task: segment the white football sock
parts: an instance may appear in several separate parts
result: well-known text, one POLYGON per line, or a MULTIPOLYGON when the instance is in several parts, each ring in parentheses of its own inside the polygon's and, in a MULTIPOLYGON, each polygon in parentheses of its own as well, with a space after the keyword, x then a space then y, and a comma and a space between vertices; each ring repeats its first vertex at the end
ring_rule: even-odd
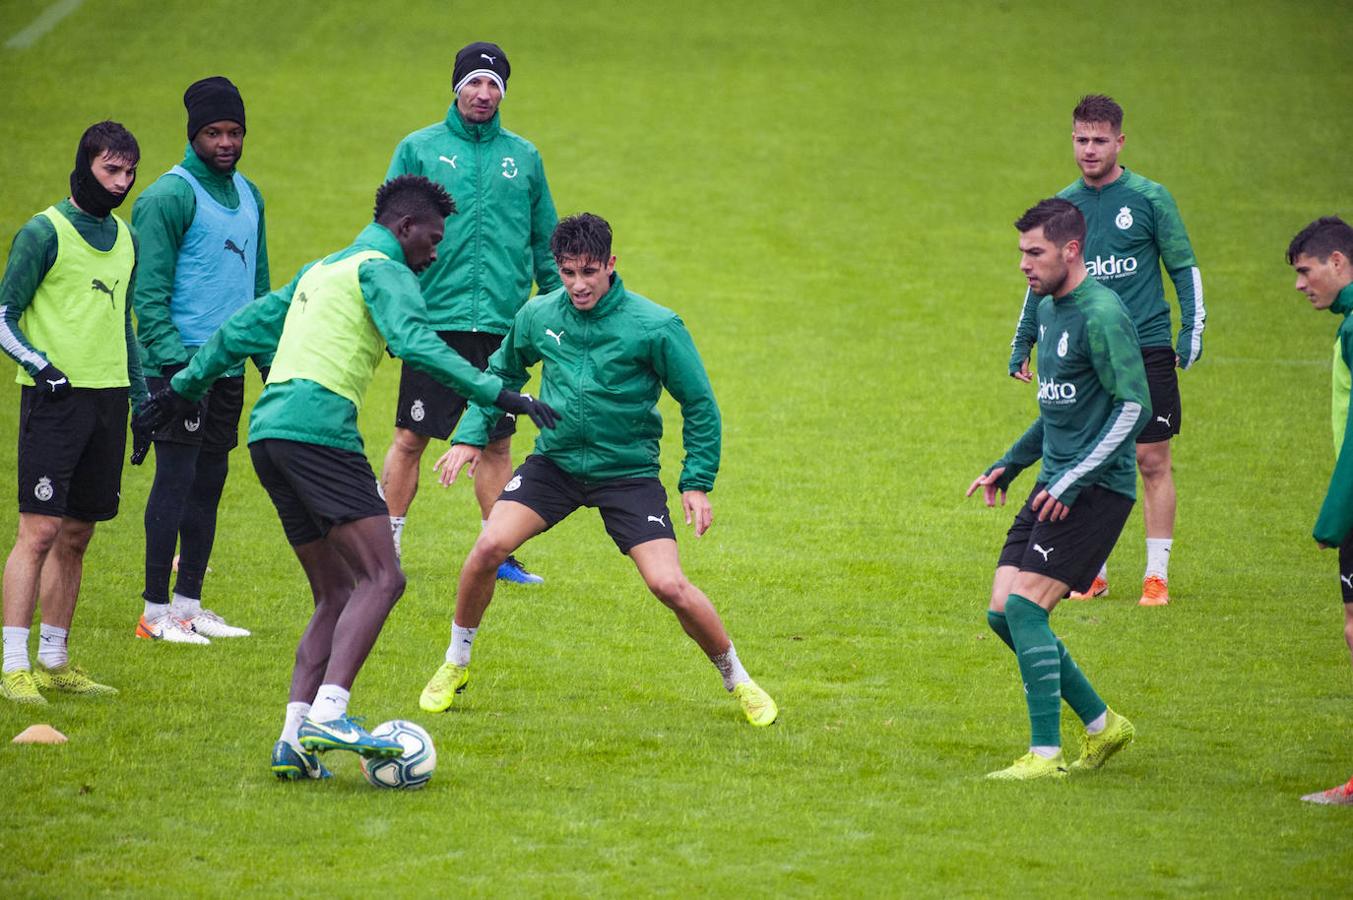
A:
POLYGON ((735 648, 730 641, 729 649, 721 654, 709 657, 722 676, 725 689, 730 692, 739 684, 751 681, 750 677, 738 659, 735 648))
POLYGON ((202 611, 201 598, 190 598, 175 592, 172 597, 171 605, 173 614, 178 618, 187 620, 192 618, 202 611))
POLYGON ((1154 575, 1164 580, 1168 579, 1168 566, 1172 543, 1172 539, 1158 539, 1146 538, 1147 560, 1144 578, 1154 575))
POLYGON ((350 696, 350 691, 334 684, 322 684, 318 691, 309 716, 314 722, 328 722, 339 718, 345 715, 350 696))
POLYGON ((283 728, 279 739, 299 747, 298 738, 298 730, 302 719, 308 715, 311 709, 311 704, 303 702, 289 702, 286 707, 286 712, 283 728))
POLYGON ((67 664, 69 660, 68 653, 68 630, 43 623, 40 627, 38 662, 49 670, 58 668, 67 664))
POLYGON ((1031 746, 1030 751, 1036 755, 1046 759, 1051 759, 1055 757, 1061 752, 1061 748, 1057 746, 1031 746))
POLYGON ((389 516, 393 539, 397 555, 402 557, 402 534, 406 520, 406 516, 389 516))
POLYGON ((157 603, 149 601, 145 601, 143 615, 148 623, 154 623, 169 614, 171 607, 169 603, 157 603))
POLYGON ((1107 710, 1089 722, 1085 723, 1086 734, 1095 735, 1100 733, 1105 729, 1107 722, 1107 710))
POLYGON ((473 642, 478 628, 466 628, 456 625, 453 620, 451 640, 446 651, 445 660, 459 666, 468 666, 470 659, 473 642))
POLYGON ((30 628, 4 626, 2 630, 3 634, 3 672, 31 669, 27 646, 30 628))
POLYGON ((1101 567, 1097 576, 1107 582, 1107 561, 1101 567))

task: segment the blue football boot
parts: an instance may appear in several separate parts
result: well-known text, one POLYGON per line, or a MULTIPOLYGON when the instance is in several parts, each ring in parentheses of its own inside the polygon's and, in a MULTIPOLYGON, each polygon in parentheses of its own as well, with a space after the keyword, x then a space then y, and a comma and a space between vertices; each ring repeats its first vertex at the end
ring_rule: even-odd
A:
POLYGON ((389 758, 401 756, 404 750, 400 742, 375 738, 360 725, 361 719, 344 715, 336 719, 325 722, 317 722, 308 717, 303 719, 298 731, 298 743, 307 750, 321 753, 336 749, 354 752, 366 758, 389 758))
POLYGON ((316 754, 307 753, 284 740, 279 740, 275 743, 272 753, 271 770, 279 780, 326 779, 332 777, 332 773, 322 764, 316 754))
POLYGON ((520 584, 539 584, 544 582, 543 577, 529 572, 515 557, 510 555, 499 567, 496 574, 497 580, 520 584))

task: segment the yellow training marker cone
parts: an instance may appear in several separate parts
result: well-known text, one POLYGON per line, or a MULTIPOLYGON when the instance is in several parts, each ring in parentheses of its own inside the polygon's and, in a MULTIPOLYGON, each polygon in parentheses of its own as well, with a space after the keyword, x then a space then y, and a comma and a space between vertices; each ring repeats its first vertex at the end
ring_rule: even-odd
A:
POLYGON ((34 724, 13 738, 12 743, 21 744, 61 744, 67 742, 67 737, 48 724, 34 724))

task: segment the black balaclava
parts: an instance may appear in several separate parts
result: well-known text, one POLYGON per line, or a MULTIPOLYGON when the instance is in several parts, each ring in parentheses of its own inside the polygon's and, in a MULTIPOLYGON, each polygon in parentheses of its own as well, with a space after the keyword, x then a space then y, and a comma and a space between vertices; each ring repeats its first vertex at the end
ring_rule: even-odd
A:
POLYGON ((125 200, 126 194, 116 194, 106 189, 97 179, 92 170, 92 161, 88 156, 85 146, 85 140, 83 135, 77 148, 74 168, 70 176, 71 198, 81 210, 96 218, 105 218, 125 200))

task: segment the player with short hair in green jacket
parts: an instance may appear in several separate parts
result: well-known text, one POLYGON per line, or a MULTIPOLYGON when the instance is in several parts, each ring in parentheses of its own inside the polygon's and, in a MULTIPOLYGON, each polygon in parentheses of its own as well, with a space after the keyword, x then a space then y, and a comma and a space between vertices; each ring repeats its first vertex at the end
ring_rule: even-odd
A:
MULTIPOLYGON (((563 416, 556 430, 540 435, 534 450, 506 485, 460 574, 451 638, 444 660, 419 697, 421 708, 444 712, 468 682, 471 644, 493 595, 497 567, 525 541, 550 528, 581 506, 596 507, 617 549, 631 558, 653 594, 674 612, 685 631, 709 657, 752 725, 767 726, 778 716, 775 702, 746 673, 712 603, 683 573, 663 485, 658 479, 662 418, 655 405, 665 388, 682 408, 685 457, 679 483, 686 520, 700 537, 713 521, 707 494, 713 487, 720 456, 720 415, 704 367, 683 322, 675 313, 627 290, 616 272, 609 225, 600 217, 586 213, 561 220, 550 242, 565 288, 531 300, 517 315, 504 342, 490 361, 489 371, 515 387, 526 383, 529 367, 541 364, 542 399, 563 416)), ((452 483, 466 465, 473 476, 495 414, 478 406, 465 417, 451 448, 437 463, 443 485, 452 483)))
MULTIPOLYGON (((1177 370, 1190 368, 1202 355, 1206 314, 1201 277, 1187 232, 1172 197, 1165 188, 1117 163, 1126 136, 1122 132, 1123 109, 1113 100, 1101 94, 1083 97, 1073 112, 1073 146, 1082 177, 1056 195, 1077 205, 1088 224, 1084 252, 1088 274, 1117 293, 1135 323, 1151 394, 1153 416, 1137 438, 1136 461, 1143 483, 1143 515, 1146 537, 1146 561, 1140 605, 1160 606, 1168 604, 1168 567, 1172 549, 1176 509, 1170 442, 1183 426, 1177 370), (1180 307, 1180 331, 1172 348, 1170 316, 1161 273, 1162 264, 1172 280, 1180 307)), ((1039 340, 1035 320, 1038 298, 1027 291, 1009 360, 1010 375, 1028 382, 1030 348, 1039 340)), ((1108 594, 1107 572, 1104 568, 1086 592, 1071 595, 1081 600, 1108 594)))
POLYGON ((456 208, 444 189, 419 176, 402 176, 385 183, 376 194, 375 218, 348 248, 305 266, 290 284, 249 304, 225 322, 164 391, 154 396, 141 416, 142 427, 157 427, 195 402, 219 375, 252 354, 275 352, 267 383, 250 417, 249 446, 256 472, 278 511, 286 536, 305 572, 314 595, 315 611, 298 647, 283 731, 273 749, 272 771, 282 779, 327 777, 314 752, 340 748, 375 757, 402 753, 398 743, 374 738, 347 715, 348 692, 406 582, 394 550, 387 508, 363 450, 356 416, 375 369, 387 350, 479 402, 528 416, 545 428, 557 419, 551 409, 527 396, 503 390, 500 378, 479 371, 444 345, 428 326, 415 274, 435 259, 445 220, 456 208))
MULTIPOLYGON (((1333 346, 1332 397, 1332 424, 1336 463, 1312 533, 1320 549, 1338 548, 1338 563, 1344 614, 1343 629, 1346 644, 1353 655, 1353 428, 1349 428, 1350 412, 1353 408, 1353 227, 1335 215, 1314 220, 1291 240, 1285 257, 1297 274, 1295 288, 1306 296, 1315 310, 1327 310, 1341 317, 1333 346)), ((1320 804, 1353 805, 1353 778, 1333 788, 1303 796, 1303 800, 1320 804)))

